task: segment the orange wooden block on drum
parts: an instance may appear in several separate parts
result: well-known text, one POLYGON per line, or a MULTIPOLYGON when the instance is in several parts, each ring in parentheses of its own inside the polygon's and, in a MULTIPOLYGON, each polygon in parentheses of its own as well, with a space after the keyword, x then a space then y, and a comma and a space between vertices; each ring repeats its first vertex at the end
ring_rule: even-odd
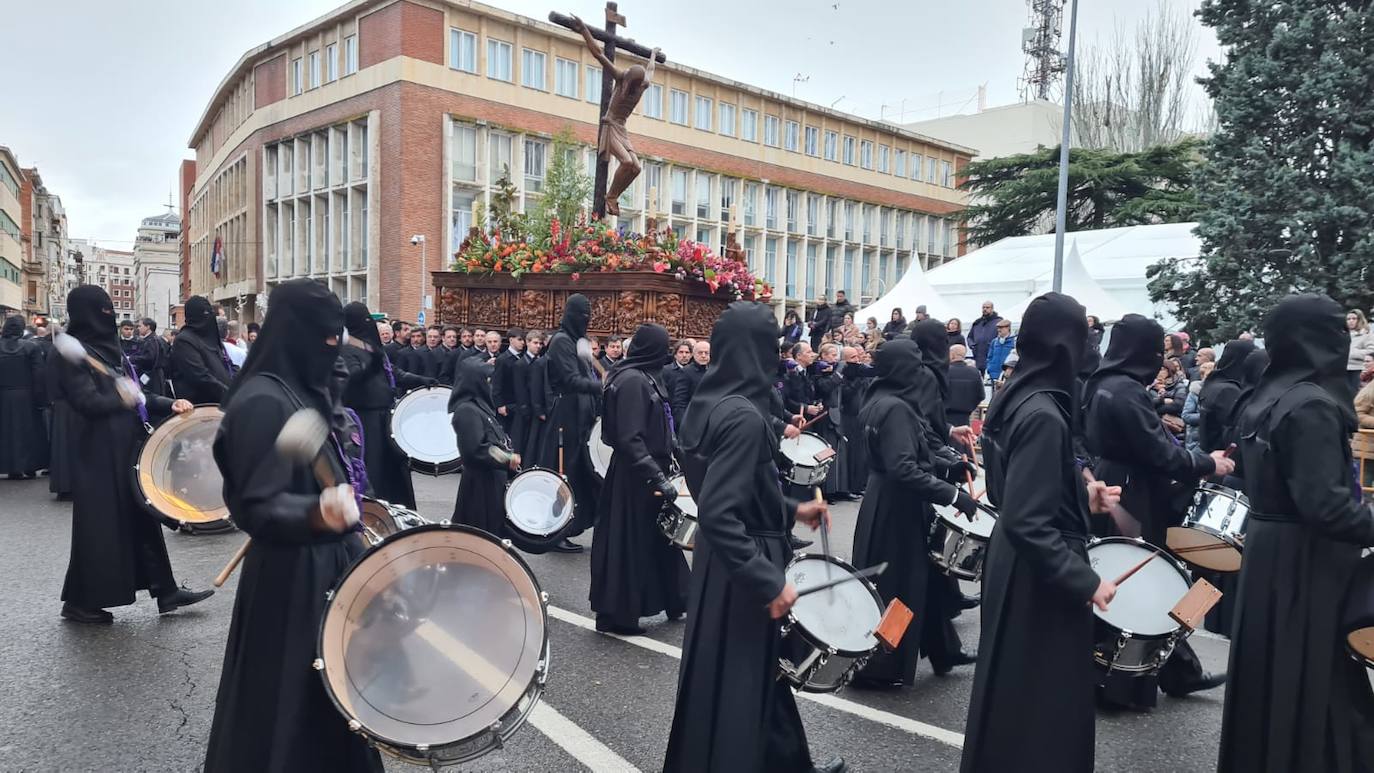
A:
POLYGON ((887 651, 895 651, 914 617, 914 613, 898 599, 894 598, 888 605, 875 631, 874 635, 887 651))
POLYGON ((1191 631, 1198 628, 1207 614, 1219 601, 1223 595, 1221 591, 1204 579, 1199 579, 1170 611, 1169 615, 1173 620, 1191 631))

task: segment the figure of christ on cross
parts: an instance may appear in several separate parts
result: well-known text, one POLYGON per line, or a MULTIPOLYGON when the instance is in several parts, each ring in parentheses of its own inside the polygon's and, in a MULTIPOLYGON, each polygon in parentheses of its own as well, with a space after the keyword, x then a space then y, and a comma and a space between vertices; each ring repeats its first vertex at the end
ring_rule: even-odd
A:
POLYGON ((641 164, 630 141, 626 123, 650 84, 660 49, 654 48, 647 67, 635 64, 619 69, 605 54, 583 21, 575 15, 570 14, 574 27, 583 37, 588 48, 614 83, 606 112, 600 122, 598 156, 603 161, 613 156, 618 162, 619 166, 605 196, 604 206, 606 214, 619 215, 618 197, 630 186, 641 170, 641 164))

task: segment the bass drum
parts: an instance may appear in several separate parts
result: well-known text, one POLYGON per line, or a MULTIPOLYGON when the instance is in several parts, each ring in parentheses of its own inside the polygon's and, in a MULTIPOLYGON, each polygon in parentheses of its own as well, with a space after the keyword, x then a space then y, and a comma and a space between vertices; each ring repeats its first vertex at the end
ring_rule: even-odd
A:
POLYGON ((160 423, 144 442, 134 469, 136 484, 147 506, 159 516, 169 528, 194 534, 233 531, 223 496, 223 480, 211 450, 224 413, 217 404, 198 405, 190 412, 171 416, 160 423))
POLYGON ((409 459, 411 468, 416 471, 435 476, 456 472, 461 466, 460 454, 448 406, 451 390, 448 386, 436 385, 411 389, 397 403, 392 413, 390 426, 392 439, 409 459))
POLYGON ((549 667, 547 598, 533 573, 511 546, 479 530, 443 523, 415 527, 387 538, 358 559, 333 588, 321 623, 314 669, 320 672, 328 696, 351 728, 381 750, 410 763, 435 768, 469 762, 499 747, 523 725, 542 695, 549 667))
POLYGON ((604 479, 607 473, 613 452, 612 448, 604 443, 601 436, 601 419, 598 417, 593 424, 587 446, 592 465, 597 475, 604 479))

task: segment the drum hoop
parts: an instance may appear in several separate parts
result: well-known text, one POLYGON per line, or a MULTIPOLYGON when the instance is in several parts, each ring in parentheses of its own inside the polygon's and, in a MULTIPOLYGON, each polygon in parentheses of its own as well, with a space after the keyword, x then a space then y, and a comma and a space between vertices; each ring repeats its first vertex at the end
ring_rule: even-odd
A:
MULTIPOLYGON (((340 715, 349 722, 359 722, 358 732, 382 746, 422 756, 417 745, 390 738, 377 732, 365 725, 345 708, 333 690, 328 677, 328 664, 324 659, 324 639, 330 610, 339 590, 371 554, 396 541, 413 538, 431 531, 460 532, 492 541, 523 571, 532 585, 537 599, 542 630, 538 661, 530 682, 521 692, 519 698, 523 699, 537 685, 536 698, 542 694, 549 663, 549 618, 547 596, 527 561, 506 541, 476 527, 442 521, 419 526, 386 536, 382 541, 370 547, 350 564, 328 593, 328 601, 321 617, 316 639, 316 655, 321 666, 317 669, 328 698, 340 715)), ((429 744, 428 749, 442 749, 459 744, 491 729, 487 727, 472 735, 439 745, 429 744)), ((520 704, 518 700, 502 714, 502 718, 520 704)), ((520 726, 528 717, 528 711, 512 731, 520 726)))
POLYGON ((521 477, 534 473, 546 473, 559 479, 569 490, 571 502, 575 503, 575 497, 572 493, 572 487, 568 478, 554 470, 542 467, 536 466, 522 470, 508 482, 502 501, 504 521, 508 528, 512 528, 524 537, 535 540, 544 540, 557 535, 564 531, 575 515, 575 511, 569 515, 568 521, 558 526, 555 530, 545 533, 539 533, 528 531, 515 522, 510 516, 511 510, 510 494, 515 484, 521 477))
MULTIPOLYGON (((800 633, 809 644, 826 651, 833 648, 837 654, 853 658, 865 657, 871 653, 874 649, 858 650, 848 650, 823 641, 809 630, 802 621, 797 618, 794 613, 789 612, 788 619, 794 630, 800 633)), ((816 560, 827 561, 853 575, 857 573, 857 569, 852 565, 832 555, 805 553, 797 553, 788 563, 784 572, 795 564, 803 560, 816 560)), ((869 592, 881 616, 884 605, 876 587, 869 578, 861 577, 856 578, 869 592)), ((869 632, 868 636, 873 637, 873 632, 869 632)))
POLYGON ((227 503, 209 511, 202 511, 208 516, 201 520, 185 520, 175 515, 170 515, 158 507, 166 498, 152 483, 152 474, 149 470, 152 452, 164 445, 164 437, 175 434, 179 427, 185 426, 191 422, 204 422, 216 414, 221 422, 224 415, 221 405, 213 403, 195 404, 192 410, 184 414, 172 414, 158 423, 151 433, 144 436, 136 458, 133 476, 136 489, 148 507, 160 517, 181 524, 204 526, 228 519, 229 515, 227 503), (145 486, 145 477, 149 480, 145 486))
MULTIPOLYGON (((402 444, 402 436, 396 423, 396 418, 398 411, 407 401, 418 393, 425 392, 436 392, 440 390, 452 393, 451 387, 440 384, 415 387, 405 392, 394 404, 390 410, 387 425, 388 433, 391 440, 412 465, 419 464, 434 468, 436 472, 428 474, 439 475, 442 468, 461 462, 461 453, 449 459, 436 460, 421 459, 412 455, 402 444)), ((428 470, 422 469, 418 471, 429 473, 428 470)))
MULTIPOLYGON (((779 448, 782 454, 795 466, 799 466, 807 468, 817 468, 831 463, 834 459, 829 459, 819 462, 815 461, 814 458, 804 461, 798 461, 794 459, 784 450, 787 438, 783 440, 780 444, 779 448)), ((822 450, 833 447, 818 434, 806 431, 802 431, 795 440, 799 440, 802 437, 811 437, 818 441, 822 450)), ((800 443, 796 442, 793 444, 800 448, 800 443)))
MULTIPOLYGON (((937 509, 935 513, 937 517, 935 521, 966 536, 985 542, 991 540, 991 534, 985 535, 972 531, 966 527, 970 524, 957 515, 952 517, 946 515, 944 511, 937 509)), ((994 520, 994 526, 1001 517, 991 506, 981 502, 977 502, 977 509, 994 520)))
MULTIPOLYGON (((1183 580, 1186 587, 1191 587, 1191 577, 1183 564, 1171 554, 1167 547, 1163 548, 1154 545, 1139 537, 1110 536, 1106 537, 1096 537, 1088 541, 1085 549, 1090 552, 1095 545, 1106 543, 1121 543, 1132 544, 1150 550, 1160 550, 1160 555, 1153 559, 1152 563, 1163 560, 1174 569, 1183 580)), ((1147 634, 1116 625, 1101 617, 1094 606, 1094 619, 1135 639, 1148 640, 1166 639, 1176 636, 1181 625, 1173 630, 1162 634, 1147 634)))
POLYGON ((1204 491, 1231 499, 1244 505, 1249 509, 1248 496, 1241 490, 1214 483, 1210 481, 1200 481, 1197 491, 1204 491))

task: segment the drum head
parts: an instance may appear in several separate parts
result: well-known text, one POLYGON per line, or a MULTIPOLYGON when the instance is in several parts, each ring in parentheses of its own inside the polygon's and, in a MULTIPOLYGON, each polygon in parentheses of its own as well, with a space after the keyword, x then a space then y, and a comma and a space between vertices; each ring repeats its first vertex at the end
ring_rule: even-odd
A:
POLYGON ((573 517, 574 506, 571 488, 566 480, 553 471, 536 468, 522 472, 509 482, 504 501, 507 521, 514 528, 525 534, 538 537, 546 537, 557 533, 564 529, 573 517))
POLYGON ((393 508, 388 503, 365 497, 359 518, 362 524, 378 536, 384 538, 400 530, 395 520, 393 508))
POLYGON ((597 418, 592 427, 591 434, 588 440, 588 448, 593 467, 598 476, 605 478, 609 467, 613 449, 604 443, 601 436, 601 419, 597 418))
POLYGON ((694 518, 698 516, 697 506, 688 487, 685 476, 679 475, 670 479, 670 484, 678 491, 678 496, 674 502, 674 504, 687 515, 694 518))
POLYGON ((319 651, 325 688, 346 719, 359 721, 365 733, 387 744, 403 748, 448 746, 488 730, 517 705, 543 668, 547 623, 540 586, 525 564, 497 540, 477 530, 454 526, 426 525, 398 534, 369 551, 350 568, 336 587, 321 624, 319 651))
POLYGON ((935 511, 937 516, 960 531, 980 537, 986 540, 990 540, 997 521, 997 512, 989 505, 979 502, 977 511, 971 521, 951 505, 935 505, 935 511))
MULTIPOLYGON (((1186 572, 1166 554, 1157 556, 1121 585, 1106 613, 1093 608, 1096 615, 1116 628, 1147 636, 1161 636, 1177 630, 1180 626, 1167 614, 1187 592, 1190 586, 1186 572)), ((1156 550, 1154 546, 1133 539, 1107 538, 1091 544, 1088 549, 1089 562, 1100 577, 1113 580, 1132 568, 1156 550)))
POLYGON ((1192 565, 1218 572, 1238 572, 1242 564, 1243 554, 1233 544, 1210 532, 1195 528, 1169 527, 1167 531, 1166 544, 1173 551, 1185 551, 1178 556, 1192 565))
POLYGON ((412 460, 435 465, 447 464, 458 460, 460 456, 448 406, 451 390, 448 386, 428 386, 409 391, 396 405, 391 418, 391 433, 398 447, 412 460))
MULTIPOLYGON (((859 580, 849 582, 799 598, 790 614, 814 638, 842 652, 862 656, 872 650, 878 643, 873 634, 882 617, 883 609, 877 593, 867 581, 859 580)), ((793 560, 786 569, 786 577, 798 590, 855 572, 852 567, 837 559, 828 560, 822 556, 802 555, 793 560)))
POLYGON ((223 497, 223 480, 211 449, 223 415, 218 405, 202 405, 185 414, 174 415, 162 422, 147 439, 139 455, 137 470, 137 483, 146 501, 158 513, 177 522, 196 524, 208 523, 225 519, 228 513, 223 497))
POLYGON ((803 432, 796 438, 790 439, 783 439, 780 444, 780 449, 784 456, 794 464, 799 464, 805 466, 815 466, 819 463, 814 456, 830 447, 828 443, 815 433, 803 432))

